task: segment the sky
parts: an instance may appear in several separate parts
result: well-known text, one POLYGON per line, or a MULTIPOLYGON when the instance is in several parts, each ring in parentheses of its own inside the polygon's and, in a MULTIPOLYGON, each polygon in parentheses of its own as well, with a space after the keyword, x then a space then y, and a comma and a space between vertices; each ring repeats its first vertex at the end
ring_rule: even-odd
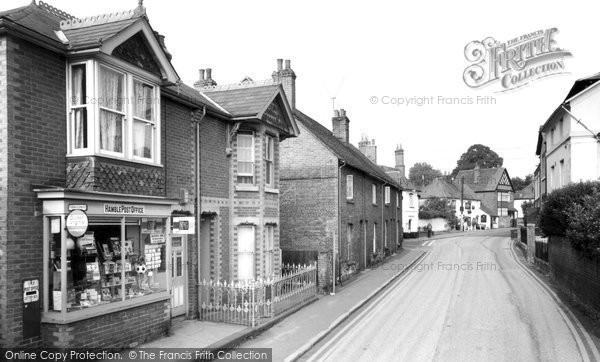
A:
MULTIPOLYGON (((600 72, 600 49, 589 24, 596 24, 596 7, 587 1, 508 1, 498 2, 464 1, 368 1, 227 1, 172 1, 144 0, 152 28, 165 35, 166 46, 173 55, 173 63, 183 81, 191 86, 198 78, 198 68, 213 68, 213 78, 220 84, 236 83, 248 76, 255 80, 267 79, 276 68, 276 58, 289 59, 296 74, 297 108, 331 129, 332 99, 335 96, 335 108, 345 108, 350 119, 350 140, 355 146, 364 134, 378 145, 378 163, 393 166, 395 148, 400 143, 404 149, 407 171, 415 162, 427 162, 443 172, 450 172, 463 152, 472 144, 485 144, 502 157, 510 175, 522 177, 533 172, 537 163, 535 152, 538 128, 563 100, 575 80, 600 72), (571 52, 572 56, 565 59, 565 74, 544 78, 512 91, 498 93, 498 85, 472 89, 463 82, 463 72, 470 63, 465 59, 464 49, 469 42, 490 37, 502 42, 542 29, 558 28, 555 40, 559 47, 571 52), (409 99, 414 97, 433 99, 432 104, 390 104, 393 99, 409 99), (477 104, 477 98, 491 100, 487 104, 477 104), (474 104, 460 104, 470 99, 474 104)), ((97 1, 47 0, 49 4, 79 17, 132 9, 137 6, 137 0, 109 0, 97 1)), ((1 10, 26 5, 29 0, 2 0, 1 10)))

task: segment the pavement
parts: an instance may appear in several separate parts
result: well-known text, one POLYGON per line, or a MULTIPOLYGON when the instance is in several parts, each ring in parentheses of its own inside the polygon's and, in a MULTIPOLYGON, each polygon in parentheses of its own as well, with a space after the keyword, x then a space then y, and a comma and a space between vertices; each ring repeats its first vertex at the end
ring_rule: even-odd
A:
POLYGON ((200 349, 209 348, 224 349, 236 347, 245 348, 273 348, 273 361, 282 361, 290 354, 301 349, 308 349, 367 302, 372 299, 396 278, 407 271, 409 266, 425 255, 425 251, 418 248, 409 248, 389 257, 381 264, 375 268, 362 271, 341 286, 336 286, 336 295, 318 295, 312 303, 287 312, 256 327, 252 327, 195 320, 185 320, 174 324, 168 336, 137 346, 136 349, 157 348, 187 348, 200 349))
POLYGON ((524 265, 505 229, 504 234, 497 232, 480 233, 476 232, 427 242, 425 248, 431 251, 411 271, 399 277, 380 294, 299 357, 303 361, 389 361, 393 360, 420 361, 454 361, 475 360, 500 361, 600 361, 600 354, 585 329, 551 290, 524 265))

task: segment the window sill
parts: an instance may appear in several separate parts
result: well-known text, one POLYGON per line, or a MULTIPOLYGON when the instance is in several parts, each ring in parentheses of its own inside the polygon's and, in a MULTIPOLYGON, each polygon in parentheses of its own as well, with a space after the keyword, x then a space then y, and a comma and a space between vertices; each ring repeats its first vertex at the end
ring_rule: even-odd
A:
POLYGON ((104 154, 100 153, 96 154, 92 153, 88 153, 84 154, 67 154, 66 157, 69 158, 95 157, 105 158, 125 162, 145 165, 150 166, 158 167, 162 168, 163 166, 162 164, 158 164, 153 162, 145 161, 137 159, 131 159, 104 154))
POLYGON ((236 185, 235 187, 235 191, 248 192, 257 192, 259 191, 259 187, 254 185, 236 185))
POLYGON ((354 199, 346 199, 346 202, 352 204, 356 203, 355 202, 354 199))
POLYGON ((266 193, 279 194, 279 190, 274 188, 269 187, 265 187, 265 191, 266 193))
POLYGON ((83 320, 101 316, 107 314, 114 313, 164 300, 168 300, 172 297, 168 291, 160 292, 123 301, 115 302, 94 307, 68 312, 63 319, 61 312, 51 312, 43 313, 42 318, 42 323, 64 324, 68 324, 83 320))
POLYGON ((372 204, 373 207, 377 207, 379 205, 376 203, 372 203, 372 204))

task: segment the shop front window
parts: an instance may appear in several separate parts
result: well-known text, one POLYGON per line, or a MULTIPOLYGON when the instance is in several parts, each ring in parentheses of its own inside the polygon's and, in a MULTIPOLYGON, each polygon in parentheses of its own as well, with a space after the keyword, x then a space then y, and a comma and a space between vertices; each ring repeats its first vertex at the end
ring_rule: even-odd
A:
POLYGON ((90 218, 87 230, 81 237, 66 236, 66 242, 62 243, 61 229, 64 218, 50 216, 49 221, 49 277, 49 310, 61 311, 64 302, 67 312, 84 309, 140 297, 167 290, 166 256, 167 236, 167 220, 163 218, 100 218, 90 218), (66 270, 62 270, 62 257, 66 257, 66 270), (61 245, 65 245, 66 251, 62 250, 61 245), (66 288, 62 288, 62 283, 66 283, 66 288), (66 296, 62 294, 66 289, 66 296))

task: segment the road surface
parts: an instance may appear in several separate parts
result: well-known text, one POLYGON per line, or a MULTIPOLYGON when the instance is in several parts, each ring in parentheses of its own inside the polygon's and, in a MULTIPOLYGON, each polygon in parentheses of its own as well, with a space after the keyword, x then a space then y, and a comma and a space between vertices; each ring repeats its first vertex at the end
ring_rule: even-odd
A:
POLYGON ((488 234, 473 236, 448 238, 425 242, 424 247, 430 249, 429 255, 385 290, 382 294, 356 313, 303 356, 300 360, 317 361, 463 361, 479 360, 488 361, 600 361, 600 356, 590 337, 572 314, 540 280, 519 261, 508 237, 488 234))

